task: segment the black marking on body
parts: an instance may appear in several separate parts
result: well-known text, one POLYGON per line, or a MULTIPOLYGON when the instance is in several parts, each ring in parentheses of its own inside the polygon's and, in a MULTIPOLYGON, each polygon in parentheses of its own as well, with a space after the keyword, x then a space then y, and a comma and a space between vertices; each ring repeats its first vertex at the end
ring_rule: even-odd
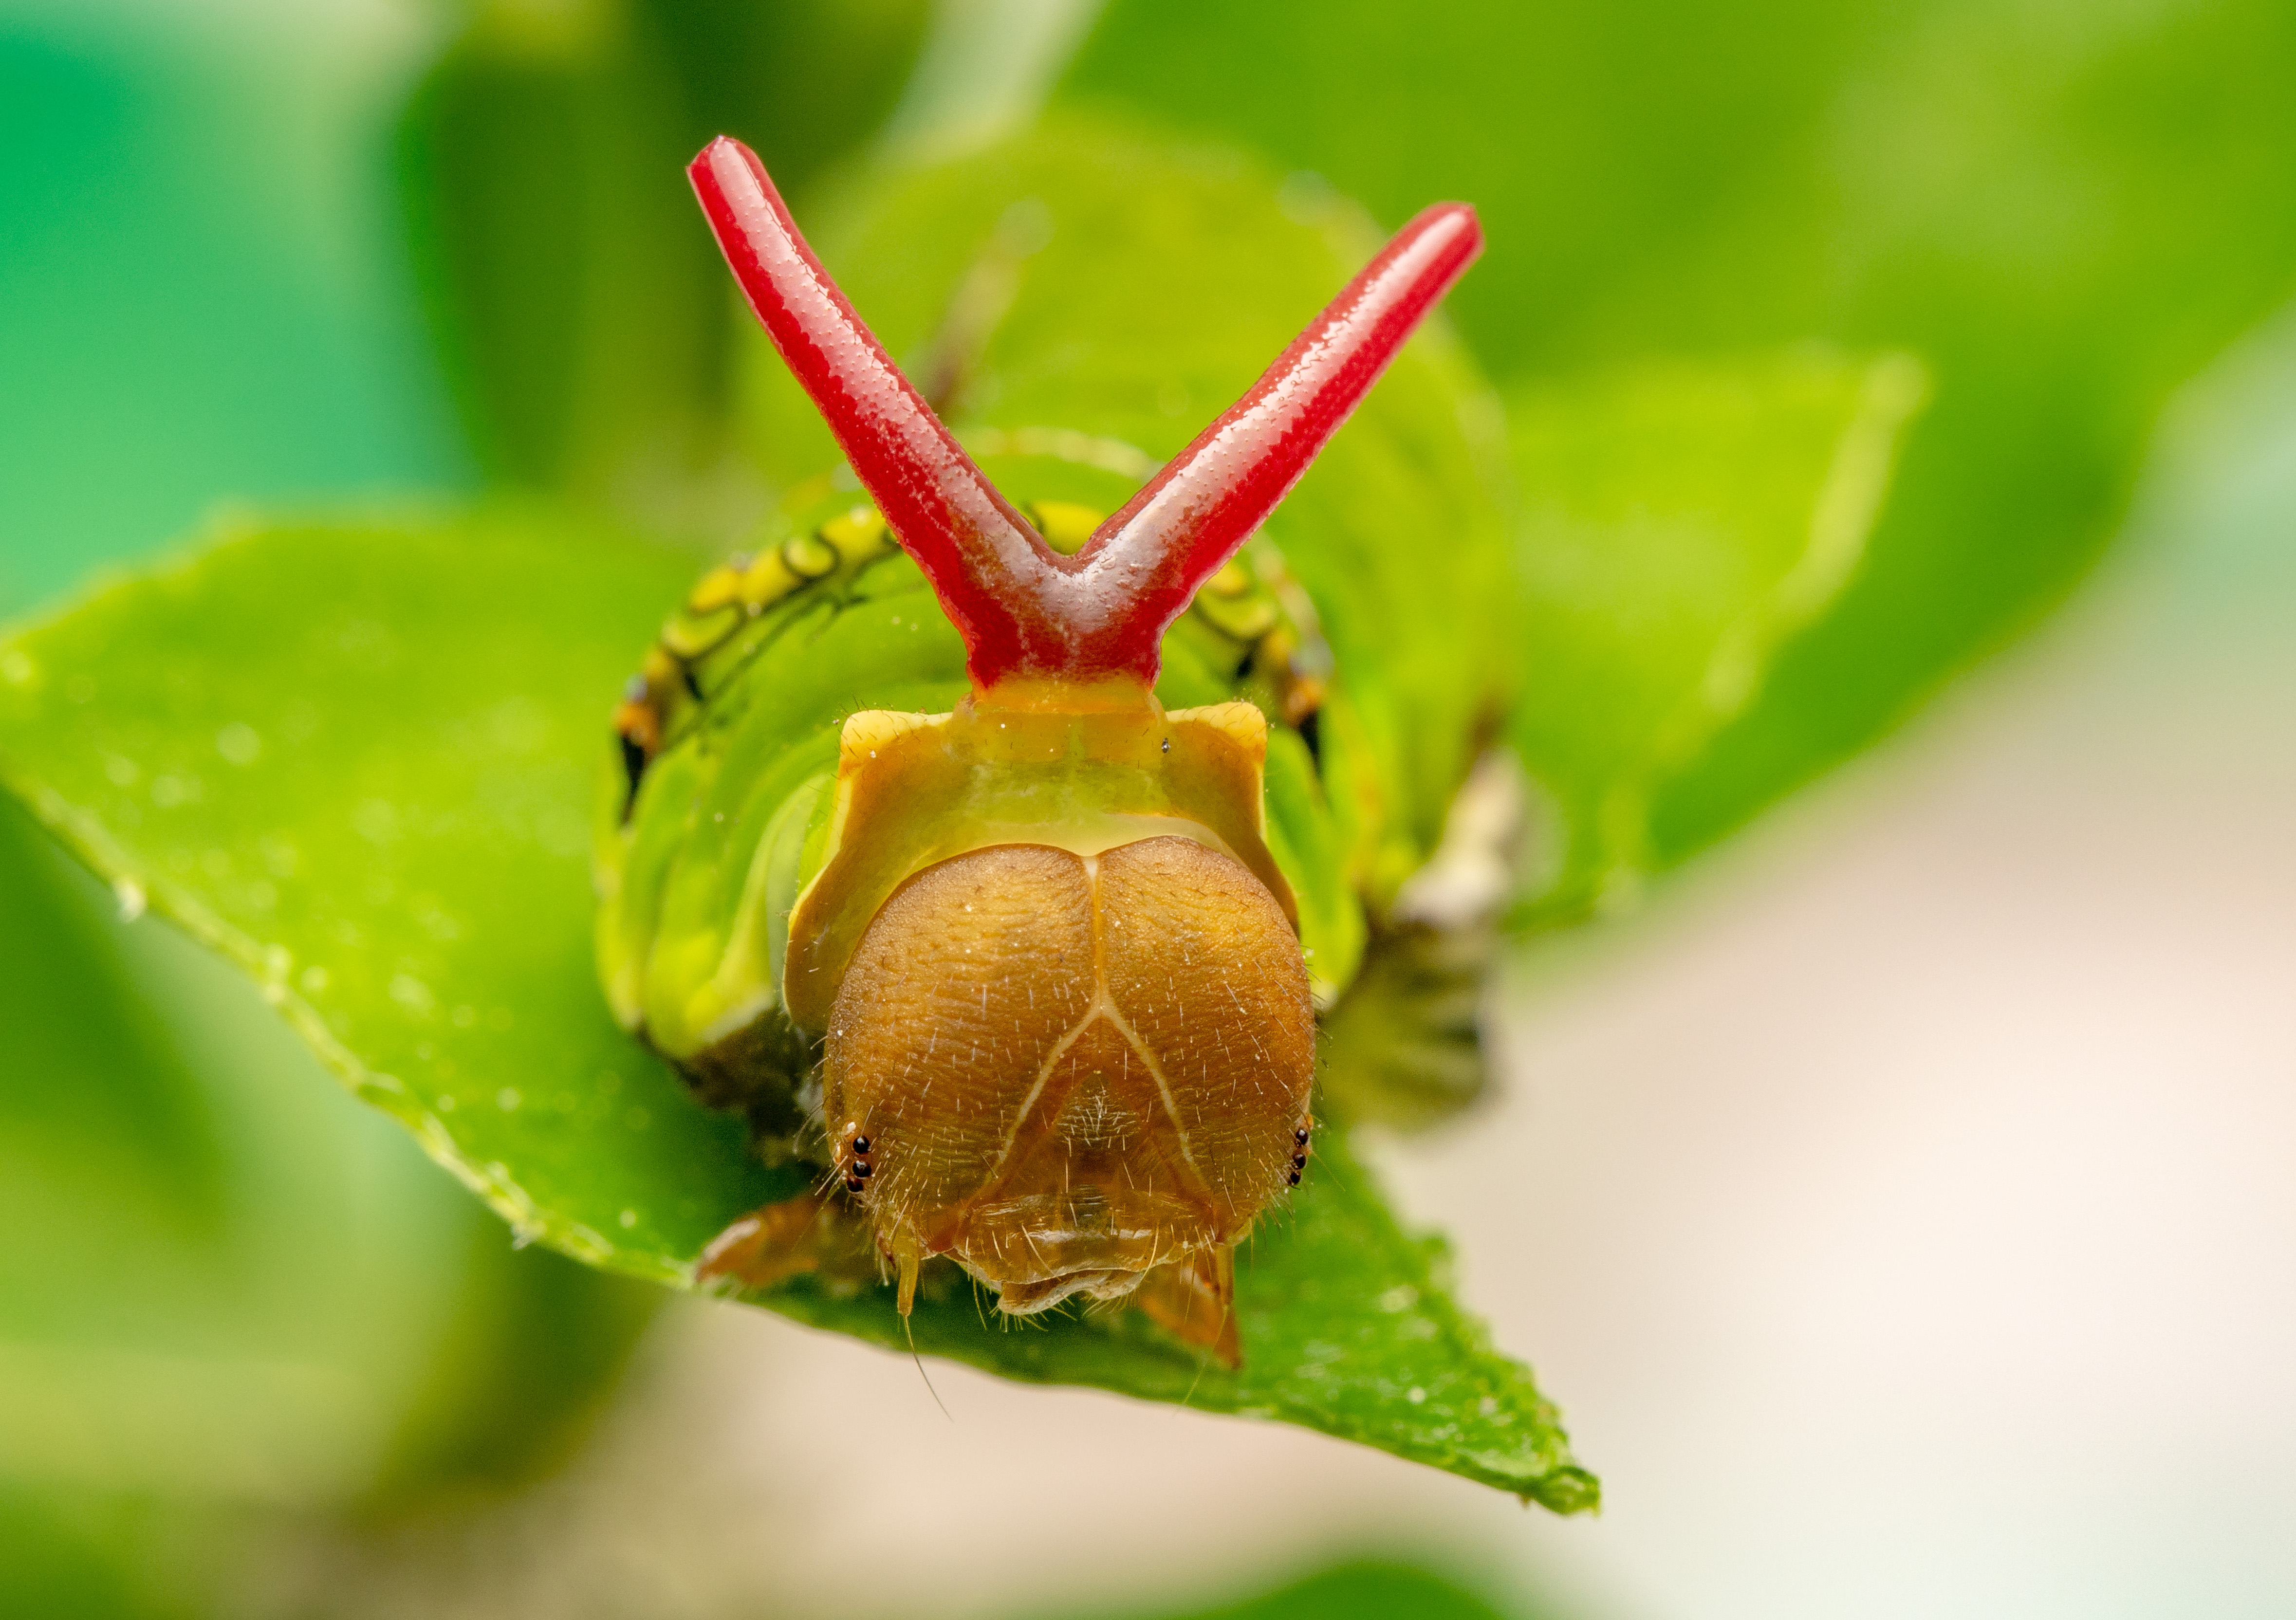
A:
POLYGON ((632 814, 639 789, 649 763, 649 754, 641 741, 627 732, 619 732, 618 738, 627 784, 627 792, 621 810, 621 819, 626 824, 632 814))

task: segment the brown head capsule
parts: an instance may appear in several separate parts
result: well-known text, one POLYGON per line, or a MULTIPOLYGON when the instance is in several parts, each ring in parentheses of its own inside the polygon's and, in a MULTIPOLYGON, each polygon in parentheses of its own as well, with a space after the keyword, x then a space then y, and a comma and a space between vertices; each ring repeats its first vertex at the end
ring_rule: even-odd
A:
POLYGON ((865 1199, 881 1245, 908 1270, 916 1256, 946 1253, 995 1289, 1006 1312, 1037 1312, 1077 1293, 1102 1300, 1128 1294, 1150 1268, 1237 1240, 1285 1184, 1314 1070, 1315 1031, 1308 981, 1292 928, 1265 887, 1238 861, 1185 838, 1160 836, 1088 856, 1040 845, 993 846, 939 863, 911 879, 878 911, 846 973, 829 1030, 825 1103, 832 1115, 862 1122, 877 1163, 865 1199))

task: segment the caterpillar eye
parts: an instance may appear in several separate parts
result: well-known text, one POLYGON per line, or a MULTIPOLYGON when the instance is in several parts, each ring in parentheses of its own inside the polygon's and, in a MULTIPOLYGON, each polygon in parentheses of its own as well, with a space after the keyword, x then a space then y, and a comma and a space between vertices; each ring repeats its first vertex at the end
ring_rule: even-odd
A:
POLYGON ((998 1291, 1007 1312, 1039 1311, 1077 1292, 1104 1299, 1129 1293, 1150 1267, 1239 1239, 1293 1172, 1294 1133, 1311 1084, 1316 1039, 1308 981, 1293 930, 1267 889, 1236 860, 1185 838, 1159 836, 1086 857, 1037 844, 994 846, 944 861, 913 878, 883 905, 863 938, 838 996, 827 1047, 826 1102, 832 1116, 867 1120, 876 1167, 871 1196, 886 1251, 948 1255, 998 1291))

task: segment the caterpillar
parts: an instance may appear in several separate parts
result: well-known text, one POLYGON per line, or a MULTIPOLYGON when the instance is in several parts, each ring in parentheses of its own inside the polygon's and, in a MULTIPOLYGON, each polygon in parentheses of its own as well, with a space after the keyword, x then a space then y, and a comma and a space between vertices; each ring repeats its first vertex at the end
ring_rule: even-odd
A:
POLYGON ((688 176, 748 306, 833 435, 847 469, 801 491, 790 537, 709 570, 670 618, 620 702, 599 843, 598 962, 614 1015, 676 1066, 704 1100, 745 1113, 762 1152, 817 1166, 818 1189, 737 1222, 703 1256, 701 1272, 763 1287, 801 1272, 889 1268, 906 1318, 927 1263, 946 1257, 1022 1316, 1072 1300, 1125 1302, 1233 1366, 1242 1355, 1232 1305, 1234 1247, 1301 1182, 1314 1143, 1317 1023, 1349 991, 1393 909, 1395 793, 1380 787, 1382 753, 1324 634, 1319 604, 1280 550, 1253 537, 1482 247, 1472 209, 1437 204, 1398 233, 1235 404, 1167 462, 1072 429, 979 430, 972 446, 1131 473, 1138 489, 1111 512, 1047 490, 998 489, 881 346, 815 256, 756 154, 723 136, 695 158, 688 176))

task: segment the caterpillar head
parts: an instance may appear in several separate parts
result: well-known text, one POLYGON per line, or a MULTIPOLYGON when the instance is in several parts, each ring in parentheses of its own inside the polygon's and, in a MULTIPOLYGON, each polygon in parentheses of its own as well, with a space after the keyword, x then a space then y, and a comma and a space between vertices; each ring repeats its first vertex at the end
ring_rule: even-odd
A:
POLYGON ((1289 922, 1264 886, 1231 856, 1170 835, 1129 843, 1095 856, 1034 844, 992 846, 937 863, 908 880, 875 915, 846 974, 829 1028, 825 1098, 846 1174, 869 1162, 864 1191, 892 1253, 947 1254, 997 1287, 1006 1311, 1038 1310, 1076 1292, 1106 1299, 1128 1292, 1150 1268, 1237 1240, 1291 1174, 1314 1068, 1314 1023, 1306 976, 1289 922))
POLYGON ((755 154, 722 138, 696 158, 689 175, 752 308, 965 641, 973 693, 952 716, 855 715, 847 725, 827 853, 791 915, 783 1000, 797 1024, 827 1033, 823 1106, 839 1171, 901 1272, 905 1312, 921 1259, 947 1254, 997 1289, 1004 1309, 1027 1313, 1077 1293, 1114 1298, 1158 1272, 1224 1278, 1217 1264, 1304 1163, 1316 1027, 1288 888, 1261 835, 1265 718, 1242 703, 1166 715, 1152 694, 1164 630, 1283 498, 1481 244, 1472 211, 1455 204, 1429 209, 1398 235, 1234 405, 1071 553, 1052 550, 991 486, 875 341, 808 249, 755 154))

